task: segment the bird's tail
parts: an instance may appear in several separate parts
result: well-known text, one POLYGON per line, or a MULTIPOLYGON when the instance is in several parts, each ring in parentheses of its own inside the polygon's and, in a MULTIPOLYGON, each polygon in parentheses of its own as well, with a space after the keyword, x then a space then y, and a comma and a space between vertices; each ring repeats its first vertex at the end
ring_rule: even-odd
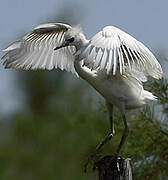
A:
POLYGON ((143 91, 142 95, 145 101, 147 101, 152 100, 157 101, 157 97, 152 94, 151 92, 144 90, 143 91))

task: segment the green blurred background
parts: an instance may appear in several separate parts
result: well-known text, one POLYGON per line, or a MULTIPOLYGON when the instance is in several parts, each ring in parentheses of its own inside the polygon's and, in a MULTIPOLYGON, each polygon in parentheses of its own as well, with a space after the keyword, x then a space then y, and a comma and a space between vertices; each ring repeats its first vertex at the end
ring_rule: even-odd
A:
MULTIPOLYGON (((104 100, 84 81, 66 72, 55 70, 49 72, 45 71, 26 71, 3 70, 2 70, 1 82, 6 78, 7 74, 13 77, 12 82, 6 91, 10 90, 11 96, 5 96, 5 90, 1 95, 0 108, 5 103, 9 101, 5 110, 0 117, 0 180, 53 180, 57 179, 64 180, 72 180, 97 179, 97 174, 91 170, 91 165, 89 165, 88 173, 84 175, 83 168, 88 156, 92 153, 97 144, 103 139, 108 132, 109 125, 106 110, 104 104, 104 100), (16 100, 16 106, 21 105, 13 111, 9 109, 11 103, 15 104, 16 100)), ((136 180, 168 180, 168 95, 168 85, 166 71, 163 81, 157 81, 151 80, 144 86, 149 90, 153 92, 160 100, 156 103, 151 103, 147 106, 141 109, 127 112, 127 116, 129 123, 130 133, 127 141, 121 153, 122 157, 131 157, 134 169, 134 176, 136 180)), ((87 8, 82 6, 78 1, 65 1, 68 3, 63 4, 59 13, 50 14, 42 20, 38 20, 39 23, 54 22, 62 22, 72 24, 84 23, 87 18, 87 8)), ((119 142, 124 128, 119 111, 115 108, 115 129, 116 133, 111 142, 106 145, 101 151, 102 155, 110 155, 114 153, 119 142)), ((162 47, 158 47, 159 51, 155 52, 165 71, 167 66, 166 56, 162 47)), ((12 40, 15 40, 26 32, 26 28, 22 32, 16 33, 14 39, 10 38, 4 40, 1 45, 3 46, 12 40)), ((93 20, 90 16, 90 24, 95 27, 98 26, 95 22, 99 21, 97 19, 93 20)), ((4 21, 9 28, 12 32, 12 28, 8 23, 4 21)), ((109 24, 113 24, 113 20, 109 20, 109 24)), ((102 13, 100 5, 98 11, 102 13)), ((132 8, 130 3, 128 10, 132 8)), ((113 16, 113 14, 109 12, 109 16, 113 16)), ((90 8, 94 9, 95 4, 90 8)), ((22 1, 17 1, 18 5, 22 1)), ((61 1, 57 1, 59 6, 61 1)), ((13 13, 8 13, 11 17, 13 13)), ((11 12, 12 8, 8 7, 11 12)), ((84 28, 86 32, 88 28, 84 28)))

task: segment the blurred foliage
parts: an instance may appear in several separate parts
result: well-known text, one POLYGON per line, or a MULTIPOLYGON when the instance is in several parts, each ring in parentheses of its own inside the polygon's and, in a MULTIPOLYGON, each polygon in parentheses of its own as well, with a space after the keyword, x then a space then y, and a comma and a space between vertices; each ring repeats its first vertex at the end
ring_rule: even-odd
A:
MULTIPOLYGON (((84 164, 88 156, 108 132, 109 125, 105 107, 103 101, 96 96, 99 103, 96 104, 97 108, 95 107, 96 99, 92 99, 93 91, 83 80, 71 79, 71 75, 62 71, 44 72, 22 72, 18 77, 21 89, 24 93, 26 100, 25 100, 27 111, 18 112, 10 117, 7 117, 6 121, 1 121, 0 131, 1 135, 0 148, 0 180, 13 180, 17 179, 28 180, 53 180, 59 178, 60 180, 69 179, 77 180, 88 179, 96 179, 96 174, 91 171, 91 164, 87 175, 83 173, 84 164)), ((164 79, 160 81, 151 81, 148 85, 148 89, 158 96, 159 100, 157 104, 148 106, 140 111, 132 111, 128 112, 128 117, 130 133, 126 143, 122 150, 121 155, 132 159, 134 170, 134 175, 136 180, 148 179, 157 180, 166 180, 168 176, 168 116, 167 101, 168 81, 164 79)), ((113 154, 120 140, 123 129, 123 125, 119 111, 115 108, 115 129, 116 133, 111 142, 104 146, 101 154, 113 154)))

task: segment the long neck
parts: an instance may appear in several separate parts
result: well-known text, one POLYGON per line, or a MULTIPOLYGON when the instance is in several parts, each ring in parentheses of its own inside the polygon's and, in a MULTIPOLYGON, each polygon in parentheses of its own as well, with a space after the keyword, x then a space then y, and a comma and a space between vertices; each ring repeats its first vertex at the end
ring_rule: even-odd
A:
POLYGON ((83 62, 79 60, 78 56, 75 56, 74 66, 76 71, 81 78, 92 84, 93 80, 96 76, 96 74, 88 68, 85 66, 83 66, 83 62))
POLYGON ((79 36, 80 37, 78 41, 74 44, 76 48, 77 52, 78 51, 83 47, 87 46, 89 42, 89 40, 87 40, 85 36, 83 36, 85 35, 81 33, 79 36))
POLYGON ((76 45, 75 43, 76 50, 75 57, 74 66, 76 71, 81 78, 89 82, 90 84, 92 80, 95 75, 94 74, 90 69, 85 66, 82 65, 83 63, 82 59, 79 58, 79 56, 83 48, 86 48, 84 47, 88 46, 89 40, 88 41, 82 33, 80 35, 80 39, 76 45))

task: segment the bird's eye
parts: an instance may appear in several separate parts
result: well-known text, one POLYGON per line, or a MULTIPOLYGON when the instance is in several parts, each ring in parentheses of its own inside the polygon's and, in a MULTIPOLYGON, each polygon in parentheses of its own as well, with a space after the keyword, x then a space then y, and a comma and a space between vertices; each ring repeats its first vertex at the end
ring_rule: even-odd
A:
POLYGON ((73 37, 69 39, 66 40, 69 41, 71 43, 76 39, 73 37))

